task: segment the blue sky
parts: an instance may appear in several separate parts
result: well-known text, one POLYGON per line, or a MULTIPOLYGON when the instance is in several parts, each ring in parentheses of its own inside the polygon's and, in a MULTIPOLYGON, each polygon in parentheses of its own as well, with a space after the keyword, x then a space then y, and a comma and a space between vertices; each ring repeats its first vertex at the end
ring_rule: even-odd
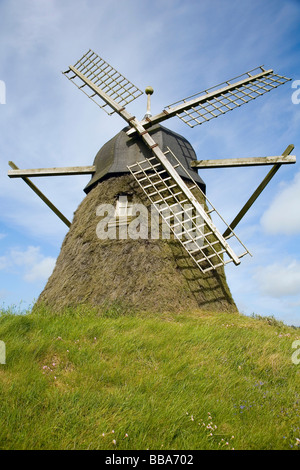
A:
MULTIPOLYGON (((149 84, 155 89, 152 99, 152 113, 156 114, 169 104, 263 64, 277 73, 292 78, 291 82, 236 110, 191 130, 176 117, 165 123, 171 129, 185 136, 194 147, 199 159, 280 155, 289 144, 296 145, 293 154, 298 155, 300 147, 300 104, 292 103, 292 95, 298 99, 300 39, 300 0, 256 0, 154 0, 150 3, 143 0, 22 0, 22 9, 19 0, 0 0, 0 79, 6 86, 6 103, 0 105, 0 306, 29 306, 39 296, 52 270, 68 229, 22 181, 7 178, 8 161, 12 160, 21 168, 90 165, 100 147, 123 127, 125 122, 118 116, 109 117, 67 81, 61 72, 91 48, 143 90, 149 84)), ((282 167, 254 205, 236 231, 254 256, 243 258, 241 265, 226 268, 228 282, 235 300, 241 312, 247 314, 272 315, 288 324, 300 325, 300 170, 297 164, 282 167)), ((207 195, 229 223, 270 169, 258 168, 202 170, 201 175, 207 185, 207 195)), ((83 188, 89 180, 89 176, 34 178, 35 183, 70 220, 84 196, 83 188)), ((141 119, 146 110, 146 95, 129 105, 127 109, 141 119)))

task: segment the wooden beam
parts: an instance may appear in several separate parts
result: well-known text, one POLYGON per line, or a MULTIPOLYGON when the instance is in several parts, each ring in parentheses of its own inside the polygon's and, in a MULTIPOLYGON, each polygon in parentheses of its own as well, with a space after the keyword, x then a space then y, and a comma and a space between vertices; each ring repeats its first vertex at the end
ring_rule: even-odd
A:
POLYGON ((279 156, 258 157, 250 158, 245 158, 223 159, 203 160, 191 161, 191 167, 199 169, 212 168, 240 167, 257 166, 263 165, 286 164, 292 164, 296 163, 296 157, 292 155, 287 157, 279 156))
MULTIPOLYGON (((260 184, 246 203, 226 230, 223 235, 224 239, 225 238, 230 235, 231 231, 234 229, 244 216, 267 185, 279 169, 282 163, 276 163, 271 169, 264 179, 260 184)), ((287 158, 293 150, 295 145, 289 145, 283 153, 282 156, 287 158)))
MULTIPOLYGON (((54 205, 31 181, 31 180, 26 177, 22 177, 23 181, 36 193, 51 210, 69 227, 71 226, 71 222, 57 209, 54 205)), ((18 170, 18 167, 11 161, 8 162, 12 169, 14 170, 18 170)))
POLYGON ((32 177, 51 176, 74 175, 91 174, 95 173, 96 167, 94 166, 80 166, 76 167, 45 168, 31 169, 24 169, 12 170, 8 171, 8 175, 10 178, 25 177, 32 177))

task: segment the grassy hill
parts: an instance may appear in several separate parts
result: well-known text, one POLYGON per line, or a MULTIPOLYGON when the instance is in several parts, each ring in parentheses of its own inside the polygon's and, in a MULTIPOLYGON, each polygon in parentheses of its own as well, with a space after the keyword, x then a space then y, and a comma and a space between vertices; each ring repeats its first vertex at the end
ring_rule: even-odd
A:
POLYGON ((42 309, 22 315, 2 311, 0 318, 0 339, 6 343, 6 364, 0 364, 0 449, 181 449, 297 449, 300 436, 300 365, 292 363, 293 341, 300 338, 300 330, 280 323, 271 318, 252 318, 236 314, 190 313, 182 314, 147 315, 123 311, 121 307, 114 307, 100 314, 86 308, 66 311, 61 315, 42 309))

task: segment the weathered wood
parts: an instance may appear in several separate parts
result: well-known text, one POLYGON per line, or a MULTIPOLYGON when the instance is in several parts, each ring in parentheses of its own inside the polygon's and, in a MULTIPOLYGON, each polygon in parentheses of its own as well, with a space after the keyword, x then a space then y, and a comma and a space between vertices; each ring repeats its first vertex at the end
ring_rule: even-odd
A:
MULTIPOLYGON (((231 231, 234 229, 244 216, 267 185, 279 169, 282 163, 278 163, 274 165, 266 176, 240 211, 223 234, 224 239, 225 238, 230 235, 231 231)), ((281 156, 286 157, 294 150, 294 145, 289 145, 281 156)))
POLYGON ((261 157, 245 158, 223 159, 203 160, 199 160, 191 162, 191 166, 198 169, 212 168, 240 167, 255 166, 265 165, 284 164, 292 164, 296 163, 296 156, 291 155, 286 157, 280 156, 273 156, 261 157))
MULTIPOLYGON (((30 179, 26 177, 22 177, 23 181, 36 193, 51 210, 69 227, 71 226, 71 222, 62 214, 46 196, 32 183, 30 179)), ((14 170, 18 170, 19 168, 11 161, 8 162, 12 169, 14 170)))
POLYGON ((105 93, 102 89, 97 86, 83 74, 73 66, 69 66, 70 70, 82 80, 82 82, 89 86, 89 88, 93 90, 98 96, 116 112, 128 122, 130 122, 133 118, 126 110, 126 109, 105 93))
POLYGON ((91 174, 95 173, 95 166, 80 166, 76 167, 62 167, 48 168, 28 169, 24 169, 12 170, 8 171, 8 175, 10 178, 25 177, 30 177, 53 176, 74 175, 91 174))

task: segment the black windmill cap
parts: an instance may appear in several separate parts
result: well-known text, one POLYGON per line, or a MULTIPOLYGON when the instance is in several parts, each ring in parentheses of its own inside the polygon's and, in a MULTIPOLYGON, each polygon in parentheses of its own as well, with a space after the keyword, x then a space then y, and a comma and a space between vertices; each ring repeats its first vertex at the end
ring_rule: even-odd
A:
MULTIPOLYGON (((127 126, 106 143, 102 147, 98 152, 93 163, 96 168, 96 170, 90 181, 84 189, 86 193, 90 192, 93 187, 101 181, 112 176, 116 176, 130 173, 127 166, 132 165, 139 161, 152 157, 151 151, 138 135, 130 137, 125 133, 131 128, 127 126)), ((180 176, 187 180, 194 180, 205 193, 205 183, 199 175, 197 170, 190 166, 191 162, 198 159, 191 144, 182 136, 158 124, 147 130, 155 142, 159 145, 164 153, 169 147, 186 170, 192 175, 190 179, 183 169, 178 166, 177 170, 180 176)))

